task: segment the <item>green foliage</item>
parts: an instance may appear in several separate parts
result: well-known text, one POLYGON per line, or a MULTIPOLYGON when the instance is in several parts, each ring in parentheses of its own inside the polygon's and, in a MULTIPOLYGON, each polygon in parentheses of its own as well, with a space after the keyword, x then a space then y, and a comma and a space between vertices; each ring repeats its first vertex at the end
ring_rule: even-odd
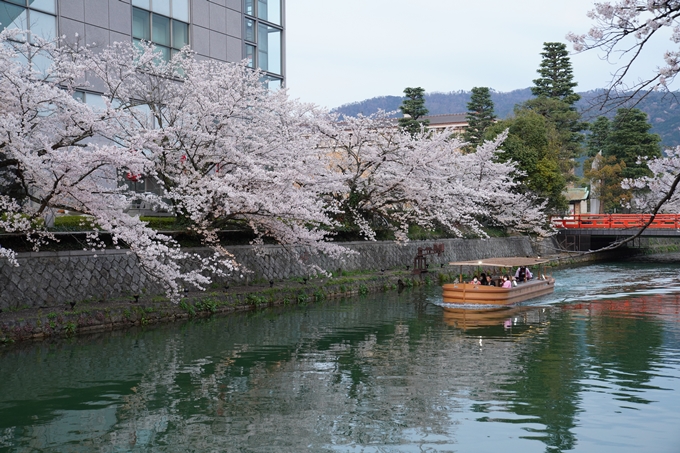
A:
POLYGON ((581 132, 587 128, 587 124, 582 122, 580 114, 572 107, 565 102, 558 99, 541 97, 525 102, 519 109, 531 110, 541 115, 553 125, 556 134, 553 138, 556 146, 559 165, 561 172, 566 179, 570 179, 574 168, 576 164, 576 160, 583 152, 582 148, 583 136, 581 132))
POLYGON ((66 323, 64 327, 64 331, 67 336, 71 336, 75 335, 77 328, 77 327, 76 323, 71 321, 71 322, 66 323))
POLYGON ((625 163, 625 167, 622 171, 623 178, 639 178, 645 176, 651 176, 651 172, 645 162, 638 163, 638 159, 643 159, 661 157, 660 138, 657 134, 650 133, 651 126, 645 113, 635 108, 623 108, 617 110, 617 114, 612 122, 604 155, 606 157, 613 156, 625 163))
POLYGON ((518 175, 516 180, 520 183, 519 192, 524 193, 532 193, 548 202, 548 209, 559 213, 567 208, 567 203, 563 193, 566 187, 566 182, 559 167, 559 156, 557 132, 554 125, 543 116, 531 110, 525 110, 519 109, 513 118, 499 122, 488 128, 486 136, 490 139, 507 128, 509 132, 508 138, 501 147, 502 152, 498 157, 503 161, 515 161, 524 175, 518 175))
POLYGON ((180 308, 186 312, 191 317, 195 316, 195 310, 194 306, 185 300, 181 300, 179 304, 180 308))
POLYGON ((473 152, 477 146, 483 143, 485 130, 495 122, 496 118, 494 111, 494 104, 490 95, 490 91, 488 87, 474 87, 472 90, 470 101, 467 105, 467 111, 466 118, 468 125, 463 134, 463 139, 469 143, 468 149, 473 152))
POLYGON ((251 293, 246 296, 246 300, 248 304, 256 306, 260 305, 264 305, 268 303, 267 298, 253 293, 251 293))
POLYGON ((649 158, 661 157, 660 136, 650 133, 651 127, 644 112, 634 108, 618 109, 615 118, 611 121, 604 117, 599 117, 590 127, 591 132, 587 142, 588 154, 593 156, 584 163, 584 176, 592 182, 592 196, 599 199, 602 213, 620 212, 627 207, 635 194, 634 189, 624 189, 620 186, 624 179, 651 176, 651 172, 644 161, 649 158))
POLYGON ((61 216, 56 216, 54 220, 54 225, 53 229, 61 231, 90 231, 98 228, 96 224, 94 224, 92 217, 80 215, 65 215, 61 216))
POLYGON ((205 298, 195 304, 195 308, 200 311, 207 311, 211 313, 215 313, 217 311, 218 305, 217 301, 211 298, 205 298))
POLYGON ((590 132, 587 137, 586 144, 587 155, 591 157, 596 156, 599 152, 605 153, 608 145, 611 124, 609 118, 600 115, 594 122, 590 124, 588 128, 590 132))
POLYGON ((599 199, 600 205, 601 213, 607 213, 620 212, 622 206, 627 206, 631 199, 632 195, 631 191, 623 189, 621 185, 623 178, 623 173, 626 163, 613 156, 604 157, 599 155, 587 160, 584 165, 585 169, 584 176, 593 182, 591 188, 592 192, 591 197, 599 199))
POLYGON ((368 287, 364 284, 363 283, 359 285, 359 293, 360 295, 364 295, 368 294, 368 287))
POLYGON ((324 291, 322 289, 318 288, 314 293, 314 300, 317 302, 322 301, 326 299, 326 295, 324 291))
POLYGON ((305 304, 307 301, 308 297, 306 293, 302 292, 301 292, 297 295, 296 300, 298 304, 305 304))
POLYGON ((158 230, 169 230, 176 229, 177 225, 177 219, 172 216, 140 216, 140 220, 147 223, 148 227, 158 230))
POLYGON ((408 87, 404 89, 405 98, 403 101, 401 106, 399 107, 404 116, 405 117, 399 119, 399 126, 405 131, 414 134, 420 132, 422 126, 426 127, 429 123, 429 120, 420 120, 419 118, 427 115, 428 111, 425 106, 424 89, 420 87, 414 88, 408 87))
POLYGON ((544 51, 541 53, 542 59, 540 67, 537 71, 540 76, 538 79, 533 80, 534 86, 530 89, 535 96, 556 99, 560 100, 571 106, 581 98, 572 90, 578 85, 573 80, 573 73, 568 51, 564 43, 556 42, 546 42, 543 47, 544 51))

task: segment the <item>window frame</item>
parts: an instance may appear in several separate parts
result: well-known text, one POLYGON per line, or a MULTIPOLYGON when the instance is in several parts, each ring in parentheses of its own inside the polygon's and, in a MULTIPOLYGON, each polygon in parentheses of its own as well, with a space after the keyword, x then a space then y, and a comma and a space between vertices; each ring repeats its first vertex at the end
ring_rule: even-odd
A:
MULTIPOLYGON (((164 61, 168 61, 185 46, 191 46, 190 22, 185 22, 181 20, 168 16, 131 4, 132 25, 131 36, 133 43, 144 41, 154 44, 161 55, 164 61), (148 17, 148 22, 145 27, 145 31, 148 30, 149 35, 149 39, 137 37, 134 27, 134 19, 136 10, 146 13, 148 17), (169 45, 154 40, 154 16, 158 16, 157 21, 161 19, 167 22, 167 36, 169 40, 169 45), (187 31, 183 34, 187 41, 179 45, 174 41, 178 35, 174 29, 180 25, 187 31)), ((139 4, 139 0, 135 3, 139 4)))
POLYGON ((283 87, 284 73, 284 51, 283 0, 274 0, 279 2, 278 15, 278 23, 269 21, 260 17, 259 11, 261 0, 243 0, 243 32, 242 39, 243 45, 242 54, 244 59, 250 59, 248 66, 262 70, 266 75, 267 79, 278 80, 283 87), (279 71, 274 72, 268 69, 272 66, 269 59, 270 49, 259 49, 263 45, 269 47, 268 43, 263 43, 259 42, 260 27, 264 27, 278 34, 278 43, 273 47, 278 47, 278 59, 273 66, 279 71), (260 59, 261 54, 267 55, 266 69, 263 68, 260 59), (248 33, 249 28, 248 23, 252 24, 252 33, 248 33))

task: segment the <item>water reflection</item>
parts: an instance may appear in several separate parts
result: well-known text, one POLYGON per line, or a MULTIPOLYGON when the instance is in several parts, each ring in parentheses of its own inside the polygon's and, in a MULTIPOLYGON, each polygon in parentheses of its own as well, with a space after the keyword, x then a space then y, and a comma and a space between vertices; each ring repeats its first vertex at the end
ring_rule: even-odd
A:
POLYGON ((4 352, 0 358, 0 450, 15 451, 479 451, 602 451, 615 444, 617 451, 636 451, 654 444, 655 451, 677 451, 680 396, 680 305, 678 294, 666 288, 659 294, 643 294, 678 270, 590 266, 587 275, 598 275, 600 284, 582 284, 583 270, 562 270, 556 294, 526 306, 484 312, 448 310, 442 307, 438 287, 286 309, 264 311, 153 329, 101 335, 95 338, 25 346, 4 352), (618 281, 624 272, 636 284, 634 297, 616 298, 605 275, 615 275, 618 281))

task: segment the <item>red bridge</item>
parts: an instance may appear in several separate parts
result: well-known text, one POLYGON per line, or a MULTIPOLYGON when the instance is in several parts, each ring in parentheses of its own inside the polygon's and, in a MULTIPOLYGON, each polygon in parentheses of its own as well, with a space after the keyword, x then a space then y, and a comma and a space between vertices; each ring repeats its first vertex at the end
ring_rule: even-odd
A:
MULTIPOLYGON (((652 217, 650 214, 583 214, 563 217, 555 217, 551 218, 552 225, 558 229, 639 229, 648 223, 652 217)), ((652 229, 680 229, 680 214, 657 214, 652 222, 647 228, 652 229)))
MULTIPOLYGON (((577 251, 595 250, 627 237, 637 234, 641 228, 649 223, 652 218, 651 214, 582 214, 569 216, 551 218, 552 226, 558 230, 557 239, 562 249, 577 251)), ((648 237, 680 237, 680 214, 657 214, 647 228, 642 232, 641 236, 648 237)), ((640 245, 639 237, 631 246, 640 245)))

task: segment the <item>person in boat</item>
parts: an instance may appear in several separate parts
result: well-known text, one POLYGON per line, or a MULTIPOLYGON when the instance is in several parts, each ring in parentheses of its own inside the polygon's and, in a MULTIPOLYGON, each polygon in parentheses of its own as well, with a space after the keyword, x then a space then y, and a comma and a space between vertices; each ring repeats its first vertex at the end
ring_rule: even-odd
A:
POLYGON ((515 274, 515 278, 519 283, 525 282, 533 278, 533 277, 529 269, 525 266, 519 266, 515 274))
POLYGON ((487 275, 487 285, 490 286, 496 286, 496 282, 492 279, 491 275, 487 275))
POLYGON ((480 284, 484 286, 488 286, 489 284, 487 277, 487 276, 483 271, 480 276, 480 284))
POLYGON ((479 285, 480 283, 480 282, 477 276, 474 276, 471 282, 469 283, 475 285, 479 285))
POLYGON ((503 276, 503 281, 502 288, 512 288, 512 283, 508 275, 504 275, 506 276, 503 276))

